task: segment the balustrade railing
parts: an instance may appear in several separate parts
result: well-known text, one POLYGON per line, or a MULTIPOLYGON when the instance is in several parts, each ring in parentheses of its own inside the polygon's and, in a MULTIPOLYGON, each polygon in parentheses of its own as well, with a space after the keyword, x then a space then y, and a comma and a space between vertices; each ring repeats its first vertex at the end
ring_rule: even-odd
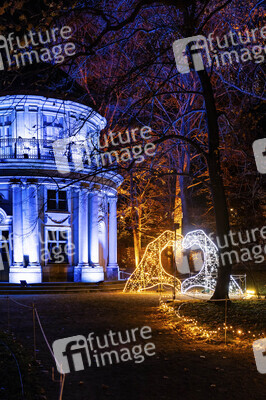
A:
MULTIPOLYGON (((53 140, 49 140, 30 138, 28 139, 24 138, 0 138, 0 162, 7 159, 30 159, 51 160, 55 161, 54 153, 52 145, 54 141, 53 140)), ((68 163, 73 163, 73 165, 80 169, 93 166, 99 167, 100 165, 106 167, 111 165, 116 166, 118 161, 107 152, 102 154, 103 160, 101 157, 101 152, 91 147, 77 146, 74 141, 66 145, 65 153, 68 163), (87 152, 89 149, 90 153, 87 152)))
POLYGON ((52 141, 32 139, 28 139, 20 138, 16 139, 12 138, 7 138, 3 139, 0 139, 0 160, 9 159, 47 159, 54 160, 54 155, 52 145, 52 141))

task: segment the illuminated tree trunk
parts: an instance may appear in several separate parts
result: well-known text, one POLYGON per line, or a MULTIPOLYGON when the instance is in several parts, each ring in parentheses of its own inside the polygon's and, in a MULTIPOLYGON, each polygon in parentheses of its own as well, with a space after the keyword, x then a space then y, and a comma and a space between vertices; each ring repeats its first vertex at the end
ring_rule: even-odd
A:
MULTIPOLYGON (((188 189, 189 183, 191 178, 188 177, 183 175, 179 175, 178 180, 179 180, 180 194, 182 209, 182 234, 183 236, 191 230, 191 223, 189 209, 189 196, 188 189)), ((189 173, 190 161, 189 156, 187 153, 187 151, 182 148, 179 152, 179 155, 180 165, 184 173, 189 173)))
POLYGON ((188 184, 188 178, 186 177, 180 176, 179 178, 180 192, 182 208, 182 212, 183 216, 182 217, 182 234, 183 236, 190 231, 191 227, 189 213, 188 196, 188 192, 187 188, 188 184))
POLYGON ((133 218, 134 218, 133 225, 133 237, 134 245, 135 263, 136 267, 137 267, 140 261, 141 255, 141 214, 142 210, 140 205, 138 208, 134 208, 133 213, 134 213, 133 218))
POLYGON ((135 262, 135 266, 137 267, 140 261, 140 255, 139 238, 138 231, 135 226, 133 229, 133 236, 134 246, 135 262))
MULTIPOLYGON (((223 237, 224 235, 228 235, 230 228, 228 211, 223 182, 221 173, 219 143, 219 134, 218 119, 212 87, 208 74, 204 71, 198 71, 198 75, 202 86, 205 101, 208 135, 208 145, 209 149, 208 160, 208 166, 214 210, 216 222, 216 228, 218 237, 223 237)), ((228 293, 231 270, 231 263, 221 264, 221 256, 223 252, 231 250, 228 248, 220 251, 220 266, 218 270, 218 278, 216 288, 214 293, 211 299, 223 299, 228 298, 228 293)))
POLYGON ((131 171, 130 174, 130 188, 131 208, 131 219, 132 223, 133 239, 134 250, 135 260, 135 266, 137 267, 140 261, 140 250, 139 229, 139 220, 138 207, 136 207, 136 200, 134 196, 134 186, 133 175, 133 171, 131 171))
POLYGON ((138 239, 139 255, 139 259, 141 256, 141 249, 142 233, 142 205, 140 204, 138 208, 138 239))

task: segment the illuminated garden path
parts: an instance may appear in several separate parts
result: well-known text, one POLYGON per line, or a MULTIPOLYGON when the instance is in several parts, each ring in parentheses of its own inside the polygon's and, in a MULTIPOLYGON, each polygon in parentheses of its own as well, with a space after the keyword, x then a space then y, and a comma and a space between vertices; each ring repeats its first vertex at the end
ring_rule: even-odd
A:
MULTIPOLYGON (((94 367, 81 372, 77 372, 66 376, 66 380, 63 400, 156 400, 198 400, 209 399, 222 400, 254 399, 259 400, 264 398, 265 377, 257 372, 251 350, 231 350, 218 345, 208 345, 198 342, 189 342, 168 326, 169 322, 164 314, 158 313, 158 294, 91 293, 81 294, 34 296, 34 300, 50 344, 57 339, 79 334, 87 336, 91 331, 100 336, 112 329, 115 332, 148 325, 152 328, 153 336, 151 340, 156 346, 156 356, 148 357, 141 365, 130 362, 98 368, 94 367)), ((10 324, 17 338, 31 351, 32 347, 32 311, 10 303, 10 324)), ((41 380, 48 400, 58 399, 58 384, 51 381, 49 372, 53 363, 38 327, 37 330, 37 357, 41 362, 41 380)), ((0 310, 1 314, 0 329, 7 329, 6 300, 0 299, 0 310)), ((33 297, 27 296, 13 298, 27 305, 32 303, 33 297)))

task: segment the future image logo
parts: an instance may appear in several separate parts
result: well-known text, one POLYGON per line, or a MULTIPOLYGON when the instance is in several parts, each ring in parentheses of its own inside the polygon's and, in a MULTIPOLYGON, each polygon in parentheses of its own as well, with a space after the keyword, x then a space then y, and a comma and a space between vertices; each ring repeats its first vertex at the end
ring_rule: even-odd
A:
POLYGON ((262 374, 266 374, 266 338, 261 339, 257 340, 253 343, 253 350, 255 358, 257 368, 258 372, 262 374))
POLYGON ((53 344, 53 351, 59 373, 67 374, 71 372, 80 371, 92 366, 101 367, 108 365, 117 364, 121 362, 134 361, 134 363, 141 363, 145 360, 145 356, 151 356, 155 355, 155 347, 154 343, 150 342, 143 344, 136 344, 137 341, 147 340, 152 338, 151 329, 148 325, 141 328, 136 328, 128 330, 124 332, 114 332, 111 330, 101 338, 93 333, 95 332, 90 332, 87 338, 85 336, 79 335, 56 340, 53 344))
POLYGON ((173 48, 177 69, 181 74, 189 73, 190 69, 189 62, 187 54, 187 48, 190 44, 190 52, 195 71, 204 70, 204 65, 203 60, 200 50, 204 49, 207 57, 208 65, 211 66, 211 60, 207 41, 205 37, 201 35, 197 35, 199 36, 195 36, 183 39, 178 40, 173 43, 173 48))
POLYGON ((255 141, 253 144, 253 150, 255 158, 257 169, 259 173, 264 174, 266 173, 266 138, 262 139, 260 139, 255 141))
POLYGON ((57 365, 57 368, 60 373, 68 373, 71 371, 78 371, 83 370, 91 365, 91 361, 90 354, 87 342, 85 337, 81 335, 76 335, 78 336, 74 336, 58 340, 53 343, 53 350, 57 365))
POLYGON ((217 69, 229 64, 252 61, 253 61, 257 64, 264 62, 266 49, 261 40, 266 38, 266 25, 260 29, 256 28, 251 30, 246 29, 244 33, 230 31, 221 38, 217 36, 215 37, 213 32, 208 35, 208 37, 201 35, 194 36, 177 40, 173 44, 173 49, 177 70, 182 74, 190 73, 191 69, 198 71, 204 70, 205 67, 210 67, 213 63, 217 69), (191 66, 189 63, 189 58, 191 61, 191 66))
POLYGON ((85 160, 88 167, 95 166, 98 168, 109 167, 115 163, 119 164, 124 162, 133 161, 138 164, 144 161, 146 157, 154 156, 156 151, 156 147, 154 143, 149 140, 153 137, 149 134, 153 131, 148 125, 141 128, 137 128, 117 133, 110 131, 103 136, 103 143, 101 143, 99 137, 95 140, 91 137, 86 137, 79 133, 73 136, 57 139, 52 143, 53 151, 58 172, 62 174, 69 174, 71 171, 69 160, 71 159, 74 167, 74 171, 82 171, 85 167, 85 160), (136 131, 139 131, 140 141, 136 136, 136 131))
POLYGON ((57 43, 63 40, 69 40, 72 35, 72 29, 68 26, 64 26, 61 29, 57 28, 52 28, 48 30, 36 32, 32 30, 23 35, 23 38, 16 36, 14 32, 9 33, 7 37, 0 35, 0 70, 9 69, 13 67, 19 68, 29 64, 44 62, 53 62, 56 64, 60 64, 65 60, 65 56, 73 56, 75 53, 75 44, 71 42, 61 43, 57 43))

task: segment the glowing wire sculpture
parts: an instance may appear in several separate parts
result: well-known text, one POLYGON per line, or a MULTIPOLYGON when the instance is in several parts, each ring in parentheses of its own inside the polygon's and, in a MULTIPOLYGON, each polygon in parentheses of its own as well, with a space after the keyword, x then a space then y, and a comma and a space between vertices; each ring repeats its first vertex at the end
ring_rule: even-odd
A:
MULTIPOLYGON (((181 288, 181 292, 184 293, 193 288, 200 287, 204 288, 204 290, 209 291, 209 290, 214 291, 216 286, 217 280, 217 276, 219 265, 218 250, 216 246, 208 236, 201 230, 196 230, 188 233, 185 237, 182 243, 183 249, 188 249, 195 245, 197 245, 203 251, 204 261, 203 265, 199 273, 192 277, 188 278, 182 282, 181 288)), ((243 293, 241 289, 233 277, 231 275, 229 286, 229 294, 235 294, 242 295, 243 293)))
POLYGON ((183 239, 182 235, 176 234, 177 239, 175 242, 175 232, 170 231, 166 231, 159 236, 147 246, 141 261, 128 280, 124 289, 124 292, 139 292, 156 286, 161 284, 175 287, 176 291, 180 291, 181 285, 180 280, 169 274, 163 268, 161 261, 161 254, 164 249, 169 246, 173 246, 176 255, 177 249, 182 250, 181 240, 183 239))

